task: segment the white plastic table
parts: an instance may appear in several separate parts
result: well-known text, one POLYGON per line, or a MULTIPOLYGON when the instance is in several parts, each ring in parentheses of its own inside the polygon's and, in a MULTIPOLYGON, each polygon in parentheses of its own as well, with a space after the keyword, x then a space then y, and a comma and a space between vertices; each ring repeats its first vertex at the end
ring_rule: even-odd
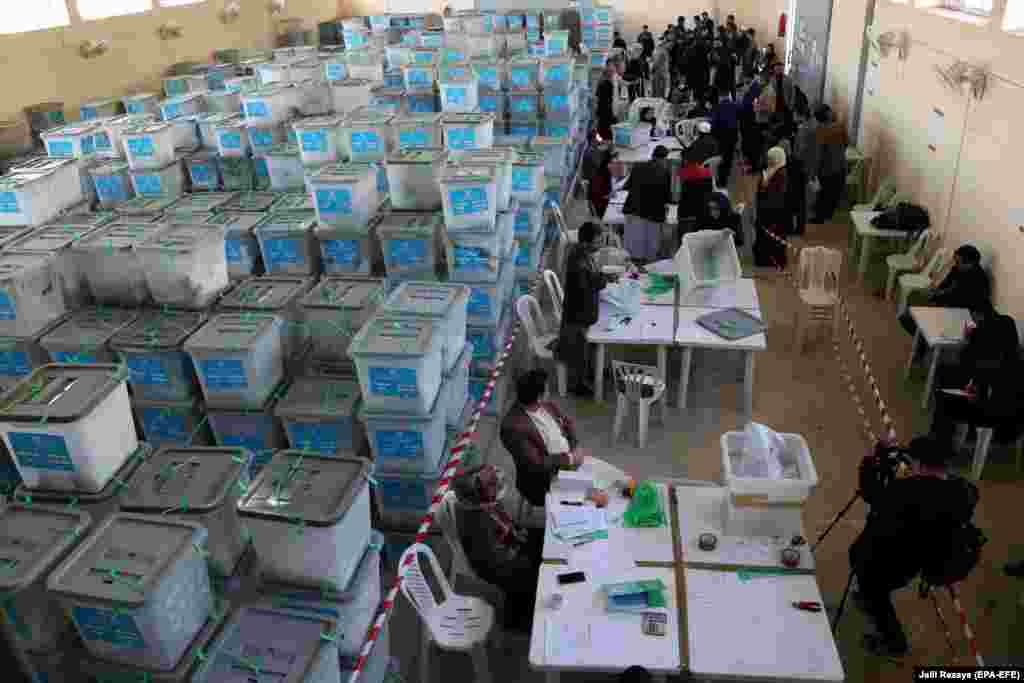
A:
POLYGON ((908 309, 917 326, 906 371, 908 376, 914 364, 915 352, 922 341, 933 350, 928 372, 922 403, 923 407, 927 409, 931 399, 934 381, 941 354, 948 349, 956 349, 965 345, 964 324, 971 319, 969 310, 965 308, 913 306, 908 309))
POLYGON ((850 213, 859 242, 859 261, 857 273, 857 283, 862 283, 866 275, 870 261, 870 254, 874 240, 907 240, 911 234, 903 230, 884 230, 877 228, 871 224, 872 220, 882 212, 873 211, 851 211, 850 213))
POLYGON ((671 307, 643 305, 627 325, 618 323, 619 313, 610 305, 601 300, 599 307, 599 320, 588 329, 587 340, 596 345, 595 374, 594 382, 595 398, 598 402, 603 401, 605 355, 607 345, 649 345, 657 347, 657 365, 663 377, 667 375, 667 348, 673 344, 673 315, 671 307))
POLYGON ((651 159, 655 148, 660 145, 665 147, 670 151, 686 149, 675 136, 665 136, 655 140, 653 140, 644 145, 624 149, 620 148, 616 149, 617 156, 614 160, 629 165, 646 161, 651 159))

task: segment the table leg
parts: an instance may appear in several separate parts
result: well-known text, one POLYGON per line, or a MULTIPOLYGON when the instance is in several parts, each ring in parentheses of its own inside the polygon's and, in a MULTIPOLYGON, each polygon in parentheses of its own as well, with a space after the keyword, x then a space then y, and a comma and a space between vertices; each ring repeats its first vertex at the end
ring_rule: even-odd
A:
POLYGON ((754 372, 755 360, 755 353, 747 350, 745 362, 744 395, 744 403, 743 408, 745 412, 746 422, 752 421, 753 413, 754 372))
MULTIPOLYGON (((667 384, 668 380, 667 373, 667 358, 668 350, 666 346, 657 346, 657 366, 661 376, 667 384)), ((667 396, 664 401, 667 405, 667 396)))
POLYGON ((915 359, 916 351, 921 341, 922 335, 919 327, 915 332, 912 342, 912 345, 908 362, 906 368, 905 378, 908 379, 912 371, 915 359))
POLYGON ((652 676, 652 680, 655 683, 667 683, 667 674, 655 674, 652 676))
POLYGON ((603 391, 606 345, 602 344, 596 344, 595 357, 594 400, 599 403, 603 401, 604 391, 603 391))
POLYGON ((690 347, 683 347, 682 352, 677 404, 677 410, 681 413, 685 413, 688 391, 688 386, 691 369, 692 353, 693 349, 690 347))
POLYGON ((937 369, 942 352, 942 346, 935 346, 932 350, 932 358, 929 367, 922 403, 923 408, 927 410, 931 400, 933 386, 937 369))
POLYGON ((872 237, 865 235, 860 238, 860 248, 858 274, 857 283, 862 284, 865 280, 869 264, 872 242, 872 237))
POLYGON ((545 683, 559 683, 560 677, 559 672, 555 671, 547 671, 545 674, 545 683))

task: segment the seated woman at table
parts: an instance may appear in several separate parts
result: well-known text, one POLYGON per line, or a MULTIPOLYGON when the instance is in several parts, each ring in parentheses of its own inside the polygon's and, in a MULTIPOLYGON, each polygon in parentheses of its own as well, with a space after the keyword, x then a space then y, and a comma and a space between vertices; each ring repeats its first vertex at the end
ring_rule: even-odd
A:
POLYGON ((607 209, 613 189, 613 181, 610 168, 610 164, 614 158, 614 153, 606 145, 601 149, 595 152, 595 164, 589 182, 588 199, 598 219, 603 217, 607 209))
POLYGON ((1024 414, 1024 389, 1020 380, 1022 369, 1020 343, 1016 323, 1012 317, 998 313, 987 300, 972 311, 972 321, 967 323, 965 331, 967 343, 961 352, 959 366, 952 371, 959 376, 951 382, 955 389, 938 389, 935 394, 935 408, 932 419, 932 433, 945 445, 951 442, 957 423, 975 427, 990 427, 996 429, 996 436, 1002 440, 1011 440, 1019 434, 1021 418, 1024 414))
MULTIPOLYGON (((963 244, 954 251, 953 261, 947 274, 941 277, 940 283, 927 291, 927 305, 942 307, 975 309, 985 306, 990 302, 991 288, 988 275, 981 265, 981 252, 971 244, 963 244)), ((906 331, 912 335, 916 333, 916 325, 908 308, 899 317, 899 321, 906 331)))
POLYGON ((505 595, 505 628, 529 630, 543 549, 544 530, 523 528, 515 523, 504 507, 507 490, 503 471, 491 465, 479 465, 462 472, 452 481, 456 500, 456 521, 462 547, 473 570, 484 580, 501 588, 505 595))
POLYGON ((787 249, 777 238, 782 238, 789 232, 791 225, 791 215, 788 203, 786 167, 786 153, 780 146, 769 149, 766 155, 766 167, 759 180, 756 198, 757 222, 758 227, 753 248, 755 264, 760 267, 786 267, 787 249))
POLYGON ((697 222, 696 229, 701 230, 717 230, 728 229, 733 231, 736 247, 743 246, 744 240, 740 214, 733 210, 729 199, 724 193, 714 192, 709 195, 703 207, 703 213, 697 222))
POLYGON ((625 246, 633 260, 640 263, 645 263, 657 260, 661 226, 666 220, 666 205, 671 202, 671 177, 667 161, 668 149, 659 144, 653 151, 651 161, 635 165, 624 188, 629 192, 622 210, 626 217, 625 236, 625 246))

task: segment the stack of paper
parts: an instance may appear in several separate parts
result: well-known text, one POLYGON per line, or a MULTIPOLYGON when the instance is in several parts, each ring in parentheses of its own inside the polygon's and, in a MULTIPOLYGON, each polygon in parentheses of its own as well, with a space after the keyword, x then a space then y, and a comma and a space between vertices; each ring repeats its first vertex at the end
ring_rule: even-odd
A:
POLYGON ((664 593, 666 587, 660 579, 631 581, 605 585, 603 589, 607 595, 607 611, 645 611, 651 608, 664 608, 666 604, 664 593))
POLYGON ((551 529, 556 536, 567 543, 576 544, 584 543, 597 539, 608 537, 608 522, 605 510, 589 505, 558 505, 549 507, 549 514, 551 529))

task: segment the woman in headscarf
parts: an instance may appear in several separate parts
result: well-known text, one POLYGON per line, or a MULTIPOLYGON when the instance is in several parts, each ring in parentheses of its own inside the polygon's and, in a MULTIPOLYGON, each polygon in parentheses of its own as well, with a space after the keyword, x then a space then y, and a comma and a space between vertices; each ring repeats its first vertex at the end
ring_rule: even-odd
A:
POLYGON ((769 149, 766 155, 766 167, 760 178, 756 197, 757 219, 758 228, 754 245, 755 264, 760 267, 786 266, 786 249, 784 245, 764 232, 784 239, 792 222, 787 199, 786 154, 782 148, 777 146, 769 149))
POLYGON ((714 192, 708 196, 703 208, 703 212, 697 221, 696 230, 717 230, 728 229, 734 232, 736 246, 742 246, 744 242, 740 215, 734 211, 728 198, 724 193, 714 192))

